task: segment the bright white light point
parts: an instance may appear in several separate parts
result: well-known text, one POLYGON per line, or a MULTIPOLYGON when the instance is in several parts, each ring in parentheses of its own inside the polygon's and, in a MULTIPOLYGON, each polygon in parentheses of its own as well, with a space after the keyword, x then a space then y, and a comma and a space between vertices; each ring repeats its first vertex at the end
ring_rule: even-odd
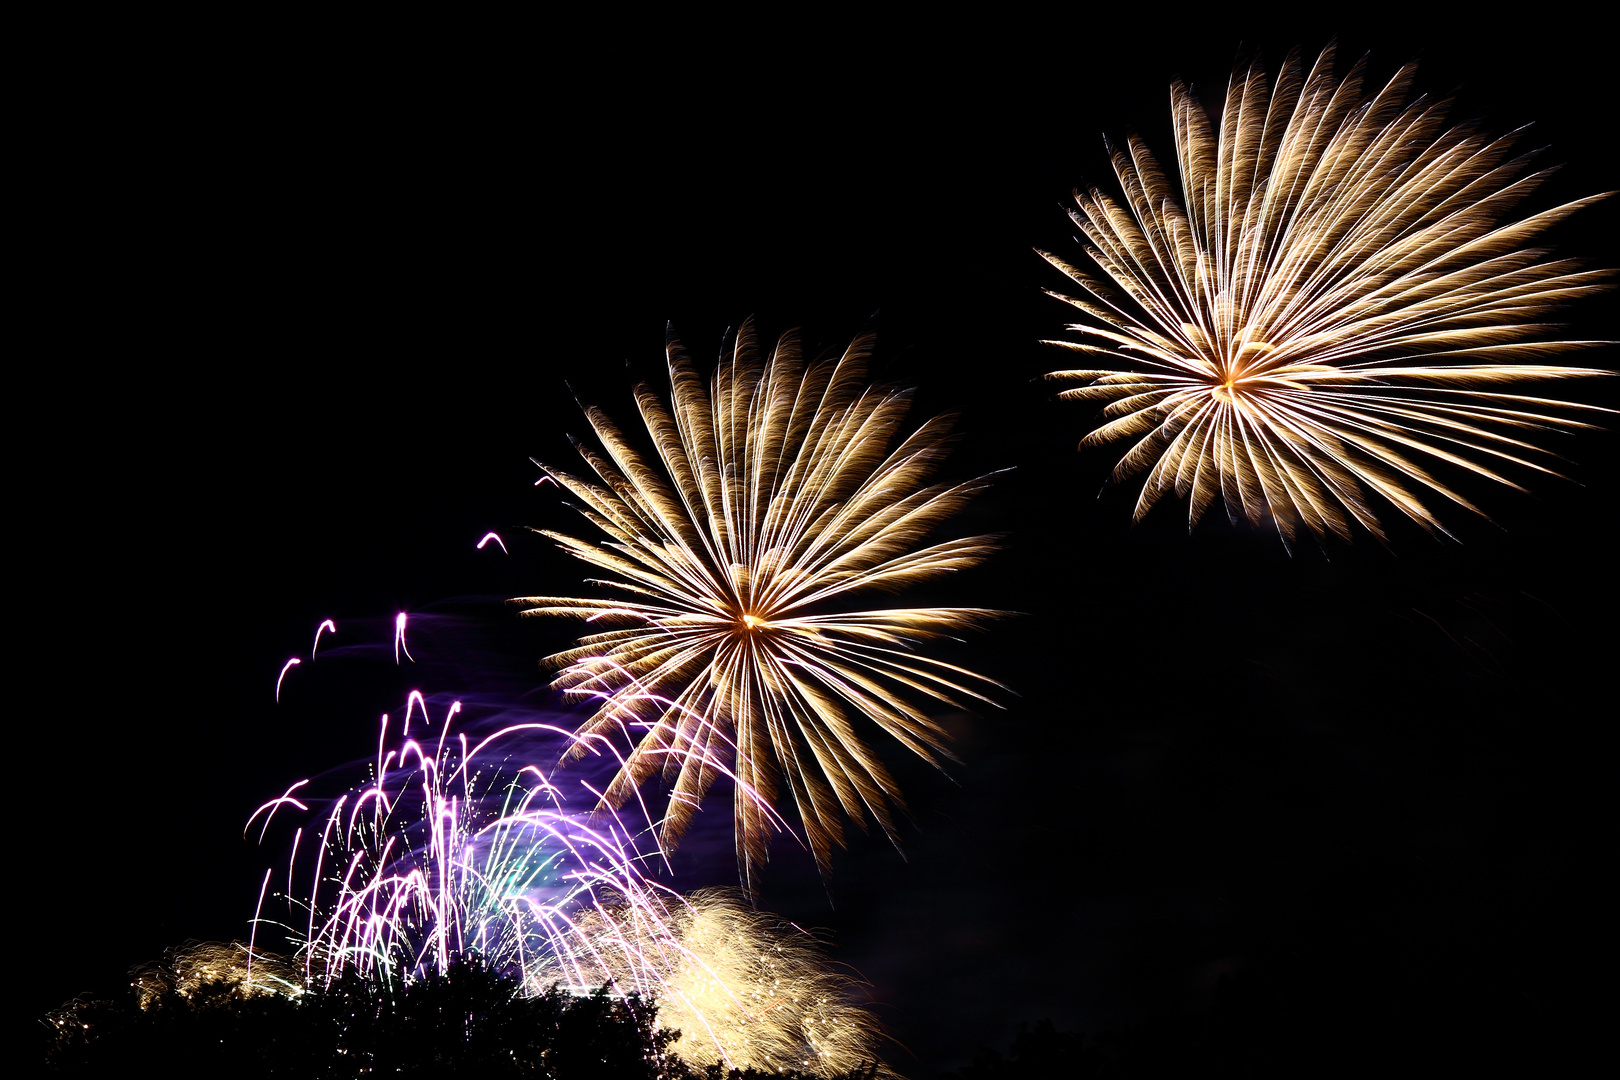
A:
POLYGON ((278 703, 281 686, 287 672, 293 667, 301 663, 300 659, 295 657, 288 660, 281 670, 276 683, 275 694, 275 699, 278 703))
POLYGON ((321 623, 316 632, 312 649, 312 660, 314 659, 322 632, 336 632, 335 624, 330 618, 321 623))
POLYGON ((491 531, 484 536, 477 545, 477 549, 482 550, 490 540, 494 540, 505 554, 509 554, 502 540, 497 533, 491 531))
POLYGON ((395 638, 394 642, 396 665, 399 661, 399 654, 403 650, 406 657, 414 661, 414 657, 410 654, 405 641, 405 633, 407 622, 407 615, 404 611, 397 614, 395 638))

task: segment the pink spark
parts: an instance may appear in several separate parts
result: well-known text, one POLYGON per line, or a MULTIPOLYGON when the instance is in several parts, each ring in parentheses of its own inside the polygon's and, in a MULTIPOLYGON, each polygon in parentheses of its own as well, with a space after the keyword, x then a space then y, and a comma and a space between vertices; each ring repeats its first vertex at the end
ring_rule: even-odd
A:
MULTIPOLYGON (((445 738, 449 731, 450 723, 454 716, 461 708, 461 701, 455 701, 447 713, 442 727, 436 755, 442 755, 445 738)), ((461 734, 463 754, 465 757, 465 736, 461 734)))
POLYGON ((402 732, 402 737, 408 736, 410 722, 414 705, 420 705, 424 716, 424 723, 431 723, 424 697, 419 690, 414 690, 409 693, 407 701, 407 711, 402 732))
POLYGON ((270 811, 261 833, 261 843, 276 810, 284 803, 290 803, 300 810, 308 811, 307 805, 292 797, 292 792, 309 783, 308 778, 294 784, 287 789, 282 796, 264 804, 255 811, 250 817, 244 828, 244 837, 253 820, 266 811, 270 811))
POLYGON ((251 987, 252 966, 254 957, 254 944, 256 940, 256 933, 265 892, 271 875, 271 869, 267 868, 265 878, 262 884, 258 902, 256 906, 248 950, 248 960, 246 980, 247 986, 251 987))
POLYGON ((405 656, 415 662, 409 651, 405 641, 405 634, 407 622, 407 616, 406 612, 400 612, 396 618, 395 647, 396 665, 399 661, 400 650, 404 650, 405 656))
POLYGON ((312 662, 315 657, 315 652, 318 647, 319 642, 322 632, 331 632, 335 634, 336 630, 335 624, 330 618, 321 623, 317 630, 314 640, 314 644, 312 648, 312 662))
POLYGON ((384 713, 381 719, 381 730, 379 735, 378 754, 378 765, 379 785, 381 782, 380 776, 383 768, 383 746, 389 721, 388 714, 384 713))
POLYGON ((278 703, 281 686, 286 674, 292 667, 300 664, 301 660, 295 657, 288 660, 281 670, 276 683, 275 694, 275 699, 278 703))
POLYGON ((476 546, 478 550, 482 550, 489 541, 493 539, 501 548, 504 554, 509 554, 502 540, 497 533, 491 531, 484 536, 476 546))

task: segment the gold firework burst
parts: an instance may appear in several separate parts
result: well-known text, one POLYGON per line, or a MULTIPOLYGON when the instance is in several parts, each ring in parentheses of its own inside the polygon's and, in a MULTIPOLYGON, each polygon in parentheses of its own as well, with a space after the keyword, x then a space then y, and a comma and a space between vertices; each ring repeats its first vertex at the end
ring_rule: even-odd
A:
POLYGON ((945 750, 945 732, 911 700, 915 693, 955 706, 984 697, 987 679, 917 651, 916 646, 965 629, 997 613, 971 608, 844 609, 855 594, 896 589, 976 564, 994 547, 988 535, 925 544, 928 534, 987 485, 988 476, 955 485, 930 482, 948 449, 949 417, 931 418, 891 449, 909 406, 909 390, 868 386, 865 370, 874 335, 863 333, 839 356, 806 363, 791 331, 762 363, 751 322, 744 324, 707 388, 676 340, 668 344, 671 403, 643 384, 634 393, 655 454, 644 456, 598 408, 585 411, 606 455, 578 446, 600 483, 541 466, 610 540, 604 544, 546 532, 577 557, 618 576, 597 583, 630 594, 626 599, 531 597, 518 599, 526 614, 572 616, 622 626, 584 637, 578 647, 548 658, 562 669, 554 685, 602 702, 580 729, 570 757, 579 757, 592 737, 626 731, 635 745, 603 796, 615 808, 659 771, 674 782, 659 838, 667 847, 679 839, 708 788, 722 774, 735 781, 734 824, 742 879, 749 886, 766 855, 781 781, 785 780, 819 866, 827 873, 831 846, 842 843, 840 810, 861 825, 867 812, 893 838, 892 806, 902 805, 896 784, 851 721, 862 714, 927 761, 945 750))
POLYGON ((1421 497, 1428 492, 1482 513, 1429 469, 1436 461, 1525 490, 1499 469, 1503 463, 1551 474, 1529 436, 1539 429, 1591 427, 1567 415, 1583 405, 1494 389, 1508 383, 1612 374, 1603 370, 1542 364, 1543 357, 1603 342, 1547 340, 1549 309, 1595 291, 1604 276, 1524 244, 1596 197, 1503 223, 1512 208, 1550 173, 1512 150, 1516 134, 1493 139, 1470 125, 1447 126, 1445 102, 1407 96, 1415 70, 1408 65, 1368 97, 1362 63, 1336 82, 1331 45, 1307 71, 1292 52, 1273 86, 1257 65, 1233 73, 1216 130, 1199 100, 1178 80, 1170 92, 1181 186, 1177 193, 1140 139, 1109 150, 1125 205, 1097 190, 1076 193, 1072 216, 1107 283, 1044 251, 1040 254, 1085 290, 1085 297, 1050 292, 1093 320, 1069 326, 1085 340, 1049 342, 1103 360, 1103 366, 1050 373, 1049 379, 1088 381, 1060 398, 1110 402, 1082 447, 1135 437, 1113 474, 1117 480, 1148 470, 1135 512, 1138 519, 1168 491, 1188 499, 1192 525, 1219 493, 1231 517, 1273 522, 1286 542, 1299 526, 1349 537, 1350 518, 1384 539, 1368 489, 1425 528, 1445 530, 1421 497))
POLYGON ((824 1076, 852 1075, 862 1067, 875 1067, 875 1077, 894 1078, 896 1074, 878 1062, 881 1027, 862 1002, 861 984, 828 961, 820 941, 780 917, 750 908, 743 896, 709 888, 673 902, 654 924, 632 909, 601 906, 580 912, 570 921, 571 961, 565 965, 550 956, 525 970, 526 986, 535 993, 561 981, 589 989, 606 983, 620 989, 639 986, 649 971, 657 974, 658 1026, 681 1032, 669 1049, 696 1068, 755 1069, 764 1074, 794 1069, 824 1076))

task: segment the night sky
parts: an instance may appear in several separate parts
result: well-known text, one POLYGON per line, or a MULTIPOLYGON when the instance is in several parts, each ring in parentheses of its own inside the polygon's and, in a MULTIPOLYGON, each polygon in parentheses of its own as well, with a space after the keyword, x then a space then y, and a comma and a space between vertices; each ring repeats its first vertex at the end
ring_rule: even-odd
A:
MULTIPOLYGON (((1004 710, 948 717, 962 760, 945 777, 883 745, 910 798, 903 858, 877 834, 853 840, 824 888, 807 853, 783 841, 763 882, 761 905, 828 932, 836 956, 869 979, 903 1073, 928 1078, 1040 1017, 1092 1032, 1207 1006, 1221 976, 1288 970, 1335 1010, 1387 996, 1389 1007, 1581 1026, 1599 1004, 1586 982, 1609 965, 1610 762, 1620 444, 1612 433, 1548 437, 1576 480, 1468 488, 1494 521, 1445 512, 1456 542, 1392 521, 1391 540, 1297 545, 1212 515, 1189 536, 1180 502, 1129 525, 1134 489, 1105 482, 1118 452, 1075 452, 1094 408, 1056 403, 1035 376, 1069 362, 1041 345, 1069 316, 1038 290, 1061 282, 1029 249, 1076 252, 1061 204, 1074 184, 1111 184, 1101 135, 1140 131, 1169 158, 1168 83, 1180 74, 1215 100, 1239 48, 1316 50, 1336 32, 1343 63, 1370 50, 1375 77, 1417 58, 1420 86, 1500 131, 1525 123, 1562 169, 1533 208, 1618 186, 1608 41, 1569 22, 1454 28, 1379 20, 1176 23, 1151 11, 1130 31, 1093 23, 1079 8, 1064 17, 802 26, 781 31, 619 26, 107 27, 70 47, 46 93, 72 121, 48 135, 50 249, 38 262, 51 328, 30 347, 50 432, 22 459, 23 665, 25 749, 12 915, 30 1013, 97 989, 184 939, 243 936, 268 854, 240 839, 247 815, 294 780, 364 757, 418 676, 383 665, 304 665, 276 707, 274 677, 327 617, 361 641, 400 610, 440 616, 464 679, 564 715, 534 661, 567 642, 570 624, 517 621, 505 597, 576 590, 588 571, 523 526, 591 534, 527 459, 575 467, 566 436, 588 431, 570 392, 630 422, 635 377, 660 378, 666 319, 698 358, 713 359, 726 329, 753 313, 767 338, 792 325, 828 349, 876 320, 879 376, 919 387, 914 417, 961 412, 954 478, 1014 467, 953 529, 1008 533, 1005 550, 984 567, 910 595, 1022 613, 946 653, 1010 686, 1004 710), (493 528, 512 555, 473 548, 493 528)), ((736 882, 723 796, 677 859, 679 888, 736 882)), ((1620 206, 1609 202, 1557 231, 1559 251, 1614 266, 1620 206)), ((1571 336, 1614 337, 1612 299, 1573 312, 1571 336)), ((1568 394, 1614 408, 1618 386, 1589 382, 1568 394)), ((1568 362, 1617 366, 1614 352, 1568 362)))

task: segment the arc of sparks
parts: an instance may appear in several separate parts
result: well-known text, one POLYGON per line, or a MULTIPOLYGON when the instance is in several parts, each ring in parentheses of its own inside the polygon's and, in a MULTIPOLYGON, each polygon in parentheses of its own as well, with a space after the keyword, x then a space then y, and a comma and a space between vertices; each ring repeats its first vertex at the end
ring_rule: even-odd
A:
POLYGON ((430 725, 431 721, 423 694, 418 690, 411 690, 407 698, 407 707, 403 722, 402 737, 408 737, 410 721, 413 713, 413 706, 420 706, 423 716, 423 722, 430 725))
POLYGON ((1270 523, 1288 544, 1300 529, 1349 538, 1354 524, 1386 540, 1379 516, 1387 506, 1429 531, 1447 532, 1429 503, 1438 499, 1484 515, 1444 473, 1482 478, 1523 491, 1525 474, 1555 475, 1537 435, 1594 427, 1578 414, 1615 411, 1519 392, 1517 384, 1613 375, 1609 370, 1548 364, 1546 358, 1610 343, 1549 338, 1551 310, 1606 288, 1610 276, 1526 244, 1601 196, 1579 199, 1513 221, 1508 212, 1553 172, 1513 148, 1519 131, 1499 138, 1445 119, 1446 102, 1409 95, 1416 69, 1409 64, 1371 95, 1364 92, 1365 60, 1339 81, 1330 44, 1308 68, 1292 50, 1274 81, 1254 62, 1233 72, 1218 119, 1178 80, 1170 91, 1180 189, 1138 137, 1107 147, 1124 202, 1096 188, 1074 192, 1079 242, 1101 277, 1047 251, 1038 253, 1079 288, 1078 296, 1046 290, 1084 316, 1068 326, 1080 339, 1046 342, 1075 352, 1082 367, 1049 373, 1049 379, 1085 384, 1057 395, 1064 400, 1102 403, 1101 424, 1083 438, 1082 449, 1124 439, 1130 443, 1112 478, 1146 474, 1134 513, 1137 520, 1171 493, 1187 501, 1190 528, 1218 498, 1234 522, 1270 523))
POLYGON ((490 531, 478 543, 476 546, 478 550, 482 550, 491 539, 496 542, 503 552, 503 554, 509 554, 508 550, 499 535, 495 531, 490 531))
POLYGON ((334 620, 326 619, 319 625, 315 634, 311 657, 313 662, 323 632, 330 632, 335 634, 336 630, 334 620))
POLYGON ((280 672, 277 679, 275 689, 275 701, 279 703, 279 697, 283 681, 287 673, 291 668, 300 664, 301 660, 296 657, 292 657, 286 662, 280 672))
POLYGON ((265 823, 261 831, 261 842, 277 809, 282 805, 290 803, 302 811, 307 811, 309 807, 297 799, 292 797, 292 793, 310 782, 307 778, 293 784, 279 797, 269 801, 257 809, 250 817, 244 827, 244 838, 253 821, 262 813, 268 812, 265 823))

